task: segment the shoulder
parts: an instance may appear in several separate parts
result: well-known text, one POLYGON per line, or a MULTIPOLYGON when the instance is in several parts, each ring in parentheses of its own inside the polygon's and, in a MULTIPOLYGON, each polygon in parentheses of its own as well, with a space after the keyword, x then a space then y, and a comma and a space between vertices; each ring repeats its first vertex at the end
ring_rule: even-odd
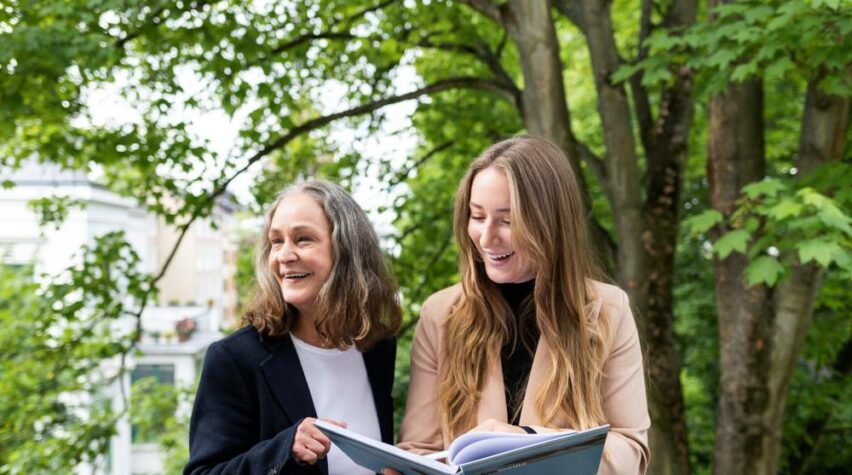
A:
POLYGON ((459 283, 436 292, 426 299, 420 309, 420 317, 415 334, 415 338, 421 341, 428 342, 434 346, 440 345, 443 333, 444 324, 453 307, 458 301, 462 294, 462 287, 459 283))
POLYGON ((252 325, 248 325, 239 329, 218 341, 217 344, 230 350, 235 349, 240 349, 257 345, 260 345, 261 338, 256 329, 252 325))
POLYGON ((445 288, 434 293, 425 300, 421 308, 421 321, 425 321, 436 325, 443 321, 450 312, 455 303, 459 300, 462 294, 462 287, 460 283, 455 285, 445 288))
POLYGON ((634 340, 638 340, 638 332, 627 293, 617 286, 597 281, 592 281, 592 287, 595 294, 595 301, 599 307, 600 314, 608 320, 611 346, 616 349, 623 346, 631 344, 634 340))
POLYGON ((239 365, 246 364, 258 363, 269 355, 269 352, 262 342, 263 339, 253 327, 249 325, 240 329, 218 341, 210 345, 207 354, 207 359, 230 359, 239 365))
POLYGON ((590 281, 595 301, 599 300, 601 305, 606 310, 621 313, 629 309, 629 300, 626 292, 620 288, 614 285, 594 280, 590 281))
POLYGON ((395 354, 396 350, 397 342, 397 338, 395 336, 380 340, 367 350, 366 353, 373 354, 381 354, 386 355, 391 354, 395 354))

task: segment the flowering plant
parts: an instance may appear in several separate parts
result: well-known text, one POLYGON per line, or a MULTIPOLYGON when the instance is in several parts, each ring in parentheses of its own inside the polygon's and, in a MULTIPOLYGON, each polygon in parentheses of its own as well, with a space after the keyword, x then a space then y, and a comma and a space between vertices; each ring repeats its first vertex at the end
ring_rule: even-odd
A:
POLYGON ((185 317, 179 320, 175 323, 175 329, 178 335, 180 341, 184 341, 188 340, 191 335, 195 332, 197 328, 197 324, 194 318, 185 317))

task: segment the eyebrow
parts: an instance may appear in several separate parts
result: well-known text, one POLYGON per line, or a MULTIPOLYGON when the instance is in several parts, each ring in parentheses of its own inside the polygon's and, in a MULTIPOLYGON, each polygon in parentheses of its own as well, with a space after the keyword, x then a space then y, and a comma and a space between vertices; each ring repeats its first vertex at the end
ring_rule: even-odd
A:
MULTIPOLYGON (((481 205, 474 203, 471 202, 470 205, 471 208, 475 208, 479 210, 481 210, 485 208, 481 205)), ((511 209, 507 208, 502 208, 495 210, 498 212, 505 213, 509 213, 511 209)))
MULTIPOLYGON (((319 230, 314 226, 306 224, 299 224, 290 228, 290 232, 303 232, 308 231, 312 232, 316 232, 319 230)), ((271 235, 278 235, 282 234, 281 229, 277 228, 270 227, 268 234, 271 235)))

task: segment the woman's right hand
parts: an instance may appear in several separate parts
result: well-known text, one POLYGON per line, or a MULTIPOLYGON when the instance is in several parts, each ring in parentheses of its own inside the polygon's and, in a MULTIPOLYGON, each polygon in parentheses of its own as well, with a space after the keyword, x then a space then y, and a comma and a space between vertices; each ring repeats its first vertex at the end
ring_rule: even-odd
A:
MULTIPOLYGON (((297 462, 309 465, 313 465, 326 456, 331 447, 331 440, 315 426, 316 419, 308 417, 303 420, 297 428, 292 448, 292 452, 297 462)), ((339 426, 345 428, 347 423, 328 419, 322 419, 325 421, 339 426)))

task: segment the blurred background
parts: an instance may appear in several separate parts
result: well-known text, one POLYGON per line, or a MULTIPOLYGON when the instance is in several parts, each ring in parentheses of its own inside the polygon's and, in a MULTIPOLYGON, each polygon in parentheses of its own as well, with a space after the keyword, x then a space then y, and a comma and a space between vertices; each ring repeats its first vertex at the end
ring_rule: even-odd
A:
POLYGON ((653 474, 846 474, 852 464, 852 317, 852 185, 852 1, 848 0, 169 0, 1 0, 0 5, 0 455, 0 473, 178 474, 186 460, 189 411, 206 346, 240 326, 240 314, 252 294, 253 256, 264 207, 288 182, 318 175, 347 187, 372 218, 396 274, 405 311, 394 390, 398 425, 406 397, 409 348, 420 305, 429 294, 457 281, 456 253, 450 227, 453 195, 466 165, 493 141, 526 132, 558 143, 579 171, 597 252, 610 278, 628 292, 643 340, 649 397, 653 474))

